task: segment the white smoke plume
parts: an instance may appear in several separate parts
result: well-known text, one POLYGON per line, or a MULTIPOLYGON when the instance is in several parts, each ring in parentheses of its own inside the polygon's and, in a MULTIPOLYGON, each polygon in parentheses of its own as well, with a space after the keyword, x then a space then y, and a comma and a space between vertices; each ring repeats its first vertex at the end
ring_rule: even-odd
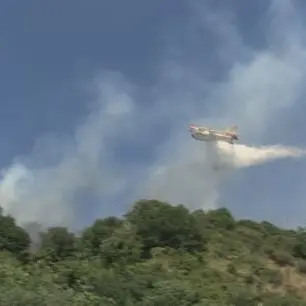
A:
POLYGON ((106 197, 118 193, 125 184, 124 180, 117 172, 115 168, 109 169, 108 164, 108 154, 107 147, 111 145, 111 140, 117 132, 117 124, 124 125, 126 116, 128 116, 133 104, 128 95, 128 91, 120 77, 111 74, 103 79, 99 79, 94 87, 97 95, 93 103, 94 108, 88 114, 80 125, 76 127, 74 135, 61 139, 54 138, 45 136, 36 146, 31 154, 21 159, 2 171, 2 179, 0 183, 0 204, 3 209, 3 214, 12 214, 20 225, 37 222, 45 227, 58 225, 71 227, 75 227, 79 218, 78 213, 80 206, 87 202, 89 198, 99 202, 106 197), (83 200, 83 204, 78 198, 85 195, 89 196, 83 200), (123 87, 127 90, 123 92, 117 89, 123 87))

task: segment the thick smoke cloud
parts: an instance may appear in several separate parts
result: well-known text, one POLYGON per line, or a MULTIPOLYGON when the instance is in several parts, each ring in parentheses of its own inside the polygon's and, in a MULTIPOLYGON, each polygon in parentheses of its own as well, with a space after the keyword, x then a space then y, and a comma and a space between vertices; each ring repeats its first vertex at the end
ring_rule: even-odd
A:
POLYGON ((108 149, 112 144, 112 140, 118 132, 117 125, 124 125, 124 120, 128 116, 133 104, 128 95, 128 90, 121 78, 113 74, 108 74, 106 80, 102 79, 96 80, 97 85, 91 87, 95 97, 88 115, 76 129, 74 135, 67 137, 63 140, 50 137, 47 137, 39 142, 31 155, 19 159, 8 168, 3 170, 3 176, 0 186, 0 201, 4 213, 13 215, 19 223, 24 224, 38 222, 44 226, 65 225, 71 227, 75 226, 76 221, 79 217, 77 214, 81 204, 79 200, 81 195, 86 205, 89 197, 100 203, 105 197, 117 194, 125 183, 123 178, 114 167, 110 169, 108 164, 109 154, 108 149), (120 87, 125 88, 125 92, 118 90, 120 87))
POLYGON ((192 7, 189 21, 181 26, 182 34, 176 42, 171 37, 179 37, 169 33, 164 54, 156 66, 159 71, 158 79, 152 88, 138 88, 132 85, 119 74, 109 74, 102 71, 102 76, 94 80, 90 92, 91 108, 81 124, 75 128, 75 134, 55 140, 47 138, 28 156, 18 158, 4 170, 0 188, 0 202, 5 212, 14 215, 19 223, 39 222, 45 226, 62 225, 73 227, 80 221, 79 208, 85 205, 87 210, 95 209, 97 217, 107 214, 112 206, 116 205, 119 198, 127 204, 140 197, 152 197, 170 201, 175 204, 182 203, 192 208, 216 208, 219 204, 220 189, 223 181, 229 178, 233 170, 256 165, 278 158, 302 156, 304 152, 298 149, 284 146, 266 146, 268 140, 265 136, 281 129, 285 140, 290 130, 279 117, 290 113, 291 109, 300 103, 306 78, 306 51, 303 39, 304 29, 298 12, 291 1, 272 1, 269 11, 264 14, 266 27, 261 34, 267 42, 264 47, 255 49, 241 37, 240 28, 222 12, 203 7, 202 0, 192 7), (194 141, 188 136, 187 126, 191 122, 216 127, 225 127, 237 123, 243 144, 232 147, 223 144, 212 145, 194 141), (199 46, 198 41, 206 42, 203 32, 208 32, 215 38, 216 44, 199 46), (208 48, 218 56, 215 65, 211 66, 210 59, 204 55, 208 48), (196 62, 183 56, 200 47, 196 62), (94 205, 89 205, 87 200, 81 202, 84 194, 93 199, 94 205), (261 143, 264 139, 264 146, 248 146, 252 142, 261 143), (216 69, 220 75, 214 76, 216 69))

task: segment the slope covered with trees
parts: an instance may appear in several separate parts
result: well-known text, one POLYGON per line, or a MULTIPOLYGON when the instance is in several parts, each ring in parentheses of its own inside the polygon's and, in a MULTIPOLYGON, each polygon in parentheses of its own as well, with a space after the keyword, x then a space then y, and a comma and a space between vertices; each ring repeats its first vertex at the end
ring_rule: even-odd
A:
POLYGON ((256 223, 250 220, 235 220, 229 211, 223 208, 207 212, 200 211, 190 212, 183 206, 174 206, 158 201, 140 200, 123 218, 111 217, 97 220, 80 234, 76 235, 61 227, 50 228, 42 233, 39 247, 33 250, 30 238, 26 231, 16 225, 15 220, 9 216, 0 215, 0 242, 1 246, 0 285, 0 305, 60 305, 147 306, 232 305, 243 306, 252 305, 283 306, 306 305, 306 235, 305 229, 291 230, 281 229, 267 222, 256 223))

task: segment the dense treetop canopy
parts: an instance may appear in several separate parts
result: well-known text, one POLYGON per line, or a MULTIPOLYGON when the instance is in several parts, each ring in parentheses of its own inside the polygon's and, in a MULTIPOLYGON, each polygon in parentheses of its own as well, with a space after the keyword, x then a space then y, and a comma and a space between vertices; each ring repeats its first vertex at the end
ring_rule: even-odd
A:
POLYGON ((154 306, 177 306, 252 305, 283 306, 306 305, 306 236, 306 232, 302 227, 295 231, 282 229, 268 222, 259 223, 249 220, 235 220, 229 211, 224 208, 206 212, 200 210, 192 212, 182 205, 176 206, 155 200, 139 200, 123 218, 111 217, 97 220, 79 234, 72 233, 65 227, 50 228, 41 232, 38 241, 31 239, 26 230, 16 225, 13 217, 0 215, 0 255, 1 259, 0 274, 0 305, 53 305, 154 306))

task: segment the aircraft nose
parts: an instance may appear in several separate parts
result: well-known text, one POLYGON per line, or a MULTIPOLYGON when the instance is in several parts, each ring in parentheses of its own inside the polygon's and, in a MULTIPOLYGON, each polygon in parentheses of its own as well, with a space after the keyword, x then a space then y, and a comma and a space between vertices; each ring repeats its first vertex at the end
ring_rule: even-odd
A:
POLYGON ((193 125, 189 125, 188 129, 190 132, 194 132, 195 130, 195 126, 193 125))

